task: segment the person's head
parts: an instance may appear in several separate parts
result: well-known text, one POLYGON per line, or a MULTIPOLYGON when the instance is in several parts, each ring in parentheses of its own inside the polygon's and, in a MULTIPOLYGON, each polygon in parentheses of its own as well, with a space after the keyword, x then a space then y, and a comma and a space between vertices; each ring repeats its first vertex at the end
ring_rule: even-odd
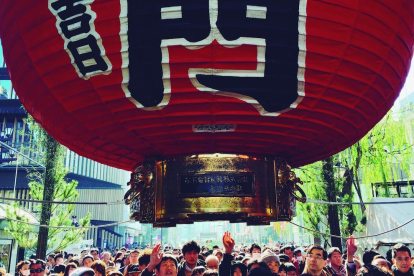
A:
POLYGON ((371 264, 374 257, 378 255, 379 255, 379 253, 373 250, 366 250, 363 255, 363 262, 364 264, 369 265, 371 264))
POLYGON ((219 264, 219 260, 216 256, 212 255, 209 255, 206 259, 206 261, 205 259, 207 269, 218 270, 219 264))
POLYGON ((105 276, 123 276, 123 274, 119 271, 114 268, 114 269, 110 271, 109 272, 107 268, 107 275, 105 276))
POLYGON ((198 255, 201 249, 199 245, 196 241, 192 240, 185 243, 182 248, 182 252, 187 265, 188 266, 193 269, 196 265, 198 259, 198 255))
POLYGON ((30 274, 30 264, 32 264, 28 261, 20 261, 16 266, 16 272, 21 276, 29 276, 30 274))
POLYGON ((333 247, 329 249, 327 253, 328 253, 328 258, 331 265, 333 267, 336 269, 338 269, 342 264, 342 255, 340 249, 337 247, 333 247))
POLYGON ((91 268, 91 266, 94 261, 94 257, 91 255, 85 255, 82 262, 83 266, 87 268, 91 268))
POLYGON ((236 262, 231 265, 231 272, 230 276, 246 276, 247 274, 247 266, 244 264, 240 262, 236 262))
POLYGON ((272 273, 269 267, 263 262, 256 262, 258 263, 250 267, 251 268, 247 270, 249 271, 248 274, 250 276, 255 275, 259 276, 272 275, 272 273))
POLYGON ((95 260, 99 259, 99 250, 96 248, 92 248, 90 251, 90 255, 92 255, 94 259, 95 260))
POLYGON ((75 264, 76 263, 71 262, 67 264, 65 268, 64 276, 68 276, 72 274, 73 271, 77 268, 79 267, 75 264))
POLYGON ((105 262, 104 262, 100 260, 95 260, 91 265, 91 267, 94 271, 95 272, 95 276, 105 276, 106 274, 106 266, 105 262))
POLYGON ((49 254, 47 258, 47 261, 52 264, 53 267, 55 265, 54 254, 49 254))
POLYGON ((245 266, 246 265, 247 268, 248 263, 253 259, 249 257, 244 257, 242 260, 242 262, 245 266))
POLYGON ((67 267, 63 264, 57 264, 54 268, 54 273, 63 275, 65 271, 65 267, 67 267))
POLYGON ((285 266, 286 274, 288 276, 297 276, 297 271, 295 266, 291 263, 287 263, 283 266, 285 266))
POLYGON ((129 257, 130 257, 129 260, 130 264, 138 264, 139 251, 135 249, 131 251, 129 257))
POLYGON ((251 252, 249 253, 253 255, 253 253, 261 253, 261 249, 260 245, 256 244, 258 243, 253 243, 251 246, 249 251, 251 252))
POLYGON ((218 276, 218 272, 217 270, 213 270, 209 269, 205 271, 204 271, 202 275, 205 276, 218 276))
POLYGON ((279 254, 278 256, 281 263, 283 264, 289 262, 289 256, 285 254, 279 254))
POLYGON ((279 270, 278 274, 281 276, 287 276, 287 269, 285 265, 286 264, 281 264, 279 268, 279 270))
POLYGON ((219 263, 221 262, 223 255, 222 251, 218 249, 213 251, 213 255, 217 257, 219 261, 219 263))
POLYGON ((393 262, 398 270, 403 273, 407 273, 410 268, 411 264, 411 252, 409 248, 405 245, 401 243, 397 243, 393 248, 393 262))
POLYGON ((127 272, 126 270, 127 274, 125 275, 130 276, 139 276, 142 271, 142 270, 139 269, 139 265, 137 264, 132 264, 127 267, 127 272))
POLYGON ((59 253, 59 254, 54 255, 54 260, 56 265, 64 264, 64 262, 63 255, 59 253))
POLYGON ((102 259, 105 263, 109 263, 109 262, 111 259, 111 255, 110 253, 106 251, 107 252, 103 252, 102 255, 102 259))
POLYGON ((302 253, 301 249, 295 249, 293 255, 299 262, 302 261, 302 253))
POLYGON ((162 258, 160 263, 155 267, 155 272, 156 276, 165 276, 167 275, 176 276, 178 272, 178 270, 177 266, 178 266, 176 258, 169 254, 165 254, 162 258))
POLYGON ((379 268, 384 268, 388 270, 391 270, 391 266, 388 261, 384 258, 376 258, 379 256, 376 256, 372 262, 372 266, 373 265, 379 268))
POLYGON ((151 251, 148 249, 141 251, 139 256, 138 259, 139 269, 142 271, 147 267, 150 261, 151 251))
POLYGON ((94 270, 90 268, 86 267, 79 267, 81 268, 76 268, 71 274, 71 276, 94 276, 95 274, 94 270))
POLYGON ((202 276, 204 272, 205 270, 206 272, 206 268, 202 266, 198 266, 194 268, 192 272, 191 276, 202 276))
POLYGON ((280 253, 288 255, 290 258, 293 256, 292 247, 290 245, 286 245, 282 247, 280 251, 280 253))
POLYGON ((280 264, 280 261, 278 257, 275 253, 270 250, 266 250, 262 253, 261 257, 261 261, 262 261, 267 264, 270 269, 272 272, 273 273, 278 273, 280 264))
POLYGON ((327 253, 324 249, 324 248, 319 245, 313 245, 308 248, 307 254, 306 265, 311 275, 320 275, 327 262, 327 253))
POLYGON ((31 263, 29 267, 30 267, 30 276, 44 276, 45 274, 46 263, 42 260, 38 259, 31 263))

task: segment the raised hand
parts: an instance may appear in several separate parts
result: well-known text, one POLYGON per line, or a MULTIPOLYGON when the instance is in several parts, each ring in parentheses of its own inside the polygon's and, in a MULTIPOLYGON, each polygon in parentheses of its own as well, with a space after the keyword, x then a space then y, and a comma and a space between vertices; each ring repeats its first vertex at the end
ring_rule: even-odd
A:
POLYGON ((357 246, 355 244, 355 239, 353 235, 351 235, 347 241, 346 243, 347 245, 347 257, 349 262, 351 262, 353 261, 353 257, 355 253, 357 250, 357 246))
POLYGON ((161 249, 161 244, 157 244, 153 249, 150 256, 150 262, 147 267, 147 269, 149 272, 153 272, 154 268, 161 262, 163 255, 163 253, 160 253, 161 249))
POLYGON ((226 231, 224 235, 223 236, 223 245, 225 249, 225 253, 228 254, 232 254, 234 246, 235 246, 235 242, 231 237, 231 233, 227 231, 226 231))

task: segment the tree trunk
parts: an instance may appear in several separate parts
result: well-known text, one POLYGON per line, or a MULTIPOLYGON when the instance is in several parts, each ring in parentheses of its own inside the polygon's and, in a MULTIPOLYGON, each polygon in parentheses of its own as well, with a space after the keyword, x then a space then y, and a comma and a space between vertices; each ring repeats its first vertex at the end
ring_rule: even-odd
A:
MULTIPOLYGON (((53 201, 54 197, 53 197, 56 179, 56 169, 55 169, 57 161, 59 155, 57 153, 59 149, 60 144, 48 134, 46 134, 46 146, 45 175, 44 184, 43 201, 53 201)), ((45 259, 46 255, 49 230, 50 228, 40 227, 39 231, 37 247, 37 258, 41 259, 45 259)), ((40 225, 49 225, 51 215, 51 211, 52 203, 42 203, 40 225)))
MULTIPOLYGON (((353 169, 349 169, 348 165, 346 165, 346 170, 344 174, 343 184, 343 188, 341 194, 342 199, 345 195, 350 195, 349 202, 352 202, 353 195, 352 191, 353 177, 353 169)), ((344 230, 343 232, 350 235, 354 232, 356 224, 356 217, 353 211, 352 206, 350 206, 350 212, 347 216, 348 222, 348 229, 344 230)))
MULTIPOLYGON (((327 158, 322 161, 323 169, 322 175, 323 179, 327 186, 327 198, 329 202, 336 202, 337 193, 335 187, 335 183, 333 167, 333 156, 327 158)), ((328 223, 330 227, 330 234, 340 236, 340 229, 338 212, 337 205, 329 205, 328 210, 328 223)), ((331 244, 333 247, 337 247, 342 251, 341 239, 331 237, 331 244)))

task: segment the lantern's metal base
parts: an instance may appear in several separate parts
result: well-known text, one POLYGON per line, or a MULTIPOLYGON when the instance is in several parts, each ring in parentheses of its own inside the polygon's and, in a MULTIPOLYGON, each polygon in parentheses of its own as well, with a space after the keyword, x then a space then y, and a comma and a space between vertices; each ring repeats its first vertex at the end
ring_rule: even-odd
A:
POLYGON ((142 223, 152 223, 156 227, 170 227, 179 224, 192 223, 196 221, 227 220, 231 222, 245 222, 249 225, 267 225, 272 221, 290 221, 295 214, 295 199, 306 200, 304 193, 296 184, 300 182, 283 159, 272 157, 265 157, 215 154, 213 155, 201 155, 163 159, 149 159, 139 165, 131 177, 131 181, 128 183, 131 187, 125 196, 125 204, 130 204, 131 212, 131 218, 142 223), (302 193, 301 199, 295 193, 296 189, 302 193))

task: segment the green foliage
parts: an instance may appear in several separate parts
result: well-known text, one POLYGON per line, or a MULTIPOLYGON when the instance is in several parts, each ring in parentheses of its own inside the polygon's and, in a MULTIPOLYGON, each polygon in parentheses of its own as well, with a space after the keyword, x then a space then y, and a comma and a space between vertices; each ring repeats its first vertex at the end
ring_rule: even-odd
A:
MULTIPOLYGON (((75 202, 80 195, 76 190, 78 183, 77 181, 66 182, 65 177, 68 172, 63 163, 65 155, 65 148, 59 145, 54 152, 50 152, 50 148, 46 143, 50 143, 50 139, 47 139, 47 133, 29 116, 27 122, 30 127, 30 135, 35 138, 38 143, 36 150, 39 150, 44 163, 51 159, 50 156, 55 156, 57 161, 53 165, 53 175, 55 186, 52 197, 52 201, 75 202), (48 152, 43 149, 49 149, 48 152)), ((86 230, 77 228, 71 229, 49 228, 48 247, 51 249, 63 249, 69 245, 81 241, 86 230)), ((19 247, 35 248, 37 244, 38 234, 34 231, 34 227, 25 224, 10 221, 6 231, 19 241, 19 247)), ((63 204, 53 203, 51 210, 51 216, 49 225, 56 226, 71 226, 72 221, 71 217, 75 208, 75 204, 63 204)), ((28 175, 29 180, 30 196, 36 200, 43 200, 45 172, 41 171, 32 170, 28 175)), ((79 226, 88 226, 90 222, 90 213, 86 217, 79 220, 79 226)), ((10 216, 15 217, 18 212, 17 205, 9 207, 10 216)), ((36 208, 41 211, 42 204, 37 204, 36 208)), ((26 221, 21 216, 19 220, 26 221)))
MULTIPOLYGON (((34 249, 36 245, 37 241, 37 237, 34 231, 34 227, 30 225, 9 220, 8 225, 5 229, 5 232, 12 236, 18 243, 20 247, 34 249)), ((11 206, 7 206, 4 208, 6 212, 7 217, 17 220, 23 221, 25 222, 29 222, 29 219, 21 213, 21 209, 19 209, 17 202, 11 206)))
MULTIPOLYGON (((387 183, 401 180, 402 172, 411 179, 410 167, 413 148, 413 133, 414 111, 413 104, 397 111, 391 111, 362 139, 347 149, 336 155, 335 166, 332 172, 335 177, 335 192, 338 196, 336 201, 341 202, 370 201, 372 196, 370 192, 362 194, 362 185, 367 191, 371 191, 371 183, 383 183, 383 188, 379 196, 390 196, 387 183), (349 174, 352 185, 350 190, 344 193, 347 173, 349 174)), ((323 169, 321 161, 297 169, 296 174, 304 181, 304 189, 308 198, 327 201, 327 192, 326 185, 322 180, 323 169)), ((346 205, 339 208, 339 213, 342 235, 349 235, 355 231, 362 231, 366 220, 362 204, 360 205, 346 205)), ((327 219, 327 205, 307 203, 303 204, 299 203, 297 208, 303 215, 305 226, 317 230, 327 219)))

